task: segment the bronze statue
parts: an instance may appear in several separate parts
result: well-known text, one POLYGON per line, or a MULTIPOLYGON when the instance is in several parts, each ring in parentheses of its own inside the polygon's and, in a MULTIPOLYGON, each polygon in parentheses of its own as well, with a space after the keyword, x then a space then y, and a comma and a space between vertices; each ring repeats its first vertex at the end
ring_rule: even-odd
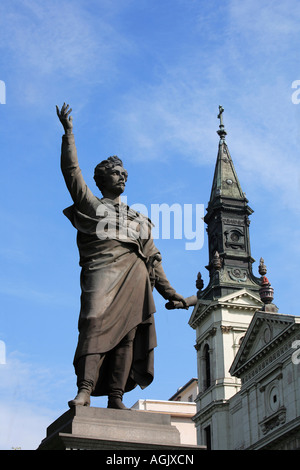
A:
POLYGON ((108 408, 127 409, 122 402, 123 394, 138 385, 143 389, 153 381, 153 361, 156 338, 154 319, 155 308, 152 291, 154 287, 166 300, 179 302, 186 309, 186 300, 172 288, 162 268, 161 256, 151 237, 151 221, 121 202, 120 197, 124 190, 128 175, 121 160, 115 156, 103 161, 95 167, 94 179, 103 197, 97 198, 86 185, 79 167, 73 132, 73 124, 69 105, 64 104, 60 111, 57 106, 57 114, 63 126, 65 133, 62 138, 61 167, 66 184, 73 200, 73 205, 63 211, 77 230, 77 243, 79 252, 81 271, 80 281, 81 289, 81 306, 78 324, 79 335, 74 360, 78 391, 77 396, 68 403, 70 407, 78 405, 89 406, 91 396, 99 396, 108 395, 108 408))

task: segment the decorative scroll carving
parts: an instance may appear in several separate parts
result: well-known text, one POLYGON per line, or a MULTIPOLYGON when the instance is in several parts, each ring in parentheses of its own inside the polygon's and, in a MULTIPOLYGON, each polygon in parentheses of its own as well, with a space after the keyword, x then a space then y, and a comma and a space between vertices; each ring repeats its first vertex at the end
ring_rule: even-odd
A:
POLYGON ((229 326, 221 325, 220 328, 223 334, 225 333, 226 334, 230 333, 233 329, 233 326, 229 326))
POLYGON ((278 411, 269 417, 264 419, 264 420, 259 423, 263 434, 267 433, 276 427, 280 425, 285 423, 286 419, 286 409, 285 407, 281 407, 278 411))
POLYGON ((236 282, 246 282, 247 280, 247 271, 243 269, 244 270, 237 268, 233 268, 229 270, 228 271, 229 277, 236 282))

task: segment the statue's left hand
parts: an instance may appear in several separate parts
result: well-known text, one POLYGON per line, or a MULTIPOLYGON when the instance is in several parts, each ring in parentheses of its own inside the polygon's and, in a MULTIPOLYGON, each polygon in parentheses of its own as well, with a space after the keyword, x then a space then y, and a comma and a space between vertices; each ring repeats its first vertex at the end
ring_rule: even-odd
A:
POLYGON ((169 300, 169 302, 164 306, 168 309, 176 309, 180 308, 184 309, 188 309, 189 307, 184 297, 177 293, 175 293, 169 300))

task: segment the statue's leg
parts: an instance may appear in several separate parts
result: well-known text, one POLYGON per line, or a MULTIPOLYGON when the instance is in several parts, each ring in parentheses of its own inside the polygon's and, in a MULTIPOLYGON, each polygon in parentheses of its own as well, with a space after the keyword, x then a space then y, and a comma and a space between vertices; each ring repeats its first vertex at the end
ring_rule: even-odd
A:
POLYGON ((116 348, 110 353, 109 372, 109 387, 108 408, 127 409, 122 402, 122 400, 128 378, 132 364, 133 354, 133 344, 136 331, 136 327, 124 337, 116 348))
POLYGON ((77 381, 78 392, 75 398, 68 402, 69 408, 77 405, 88 406, 90 405, 90 396, 92 392, 98 377, 100 367, 105 357, 105 354, 89 354, 91 355, 82 356, 78 361, 76 365, 76 369, 77 381))

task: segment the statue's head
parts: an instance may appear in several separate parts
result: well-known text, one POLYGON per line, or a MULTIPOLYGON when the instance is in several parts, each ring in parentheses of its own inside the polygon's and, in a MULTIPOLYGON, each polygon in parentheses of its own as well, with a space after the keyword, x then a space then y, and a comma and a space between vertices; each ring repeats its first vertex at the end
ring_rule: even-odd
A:
POLYGON ((124 169, 122 160, 116 156, 112 156, 107 159, 102 161, 95 167, 94 174, 94 179, 97 186, 105 198, 107 192, 119 195, 123 193, 125 188, 125 184, 127 180, 128 174, 126 170, 124 169))

